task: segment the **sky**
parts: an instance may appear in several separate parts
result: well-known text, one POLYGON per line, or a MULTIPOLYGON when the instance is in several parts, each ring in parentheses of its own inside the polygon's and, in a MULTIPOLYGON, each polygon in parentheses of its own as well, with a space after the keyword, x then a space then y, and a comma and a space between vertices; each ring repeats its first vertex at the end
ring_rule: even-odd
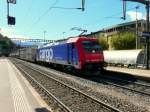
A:
POLYGON ((17 0, 17 4, 10 4, 10 16, 16 17, 16 25, 12 26, 7 25, 7 0, 0 0, 0 33, 11 38, 16 38, 37 39, 44 39, 44 35, 45 35, 45 39, 50 40, 55 40, 65 38, 72 36, 76 36, 80 34, 82 32, 75 30, 70 30, 74 27, 82 28, 83 29, 87 30, 87 34, 98 31, 104 28, 110 27, 114 25, 127 22, 132 21, 136 19, 136 11, 135 6, 139 6, 138 10, 137 11, 138 19, 145 19, 145 6, 139 3, 127 2, 127 19, 125 20, 120 19, 122 16, 122 1, 120 0, 85 0, 85 11, 82 11, 78 9, 73 9, 76 8, 80 8, 81 6, 81 0, 17 0), (64 7, 62 8, 56 8, 58 7, 64 7), (69 8, 71 9, 66 9, 69 8))

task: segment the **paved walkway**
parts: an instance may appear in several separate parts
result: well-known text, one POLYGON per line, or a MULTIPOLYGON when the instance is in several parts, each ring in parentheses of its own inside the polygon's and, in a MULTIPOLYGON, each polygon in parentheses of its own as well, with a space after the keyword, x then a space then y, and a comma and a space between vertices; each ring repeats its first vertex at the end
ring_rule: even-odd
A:
POLYGON ((134 69, 127 68, 115 67, 107 67, 106 70, 114 71, 119 72, 127 73, 132 75, 141 77, 150 78, 150 70, 134 69))
POLYGON ((48 107, 43 101, 40 97, 26 80, 17 69, 8 59, 0 58, 0 111, 3 112, 51 112, 49 111, 48 111, 48 107))

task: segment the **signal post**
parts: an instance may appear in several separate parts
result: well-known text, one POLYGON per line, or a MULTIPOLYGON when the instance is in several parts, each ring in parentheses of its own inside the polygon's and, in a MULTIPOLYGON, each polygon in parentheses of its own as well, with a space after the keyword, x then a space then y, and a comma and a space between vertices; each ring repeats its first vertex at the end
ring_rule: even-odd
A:
POLYGON ((8 25, 15 25, 15 21, 16 23, 15 18, 15 17, 10 16, 9 13, 9 4, 11 3, 12 4, 16 4, 16 0, 7 0, 7 13, 8 25))

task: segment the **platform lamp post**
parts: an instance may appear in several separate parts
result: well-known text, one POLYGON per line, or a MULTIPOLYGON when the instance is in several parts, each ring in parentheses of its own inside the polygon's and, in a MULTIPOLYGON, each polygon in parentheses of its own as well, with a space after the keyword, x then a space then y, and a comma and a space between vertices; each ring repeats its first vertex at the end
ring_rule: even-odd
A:
MULTIPOLYGON (((146 32, 149 32, 150 29, 149 24, 149 9, 150 1, 148 0, 123 0, 123 2, 129 1, 132 2, 136 2, 144 4, 146 7, 146 32)), ((147 35, 146 38, 146 58, 147 56, 146 61, 146 68, 148 71, 149 67, 149 57, 150 59, 149 54, 149 40, 150 36, 147 35)), ((125 16, 125 14, 123 18, 127 18, 125 16)))
POLYGON ((43 31, 44 35, 44 43, 45 41, 46 31, 43 31))
POLYGON ((65 38, 64 34, 67 32, 62 32, 63 34, 63 39, 65 39, 65 38))

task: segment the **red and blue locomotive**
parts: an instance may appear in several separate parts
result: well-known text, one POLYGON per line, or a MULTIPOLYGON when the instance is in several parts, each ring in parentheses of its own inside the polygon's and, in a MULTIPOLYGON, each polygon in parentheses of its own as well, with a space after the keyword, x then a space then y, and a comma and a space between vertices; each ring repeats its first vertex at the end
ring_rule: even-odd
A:
POLYGON ((36 61, 40 62, 44 62, 60 65, 67 68, 74 68, 77 70, 83 71, 86 70, 92 70, 90 71, 97 70, 102 70, 104 65, 104 57, 102 49, 97 40, 98 39, 93 38, 79 37, 71 37, 67 39, 62 41, 55 42, 45 46, 41 47, 37 49, 36 57, 36 61))

